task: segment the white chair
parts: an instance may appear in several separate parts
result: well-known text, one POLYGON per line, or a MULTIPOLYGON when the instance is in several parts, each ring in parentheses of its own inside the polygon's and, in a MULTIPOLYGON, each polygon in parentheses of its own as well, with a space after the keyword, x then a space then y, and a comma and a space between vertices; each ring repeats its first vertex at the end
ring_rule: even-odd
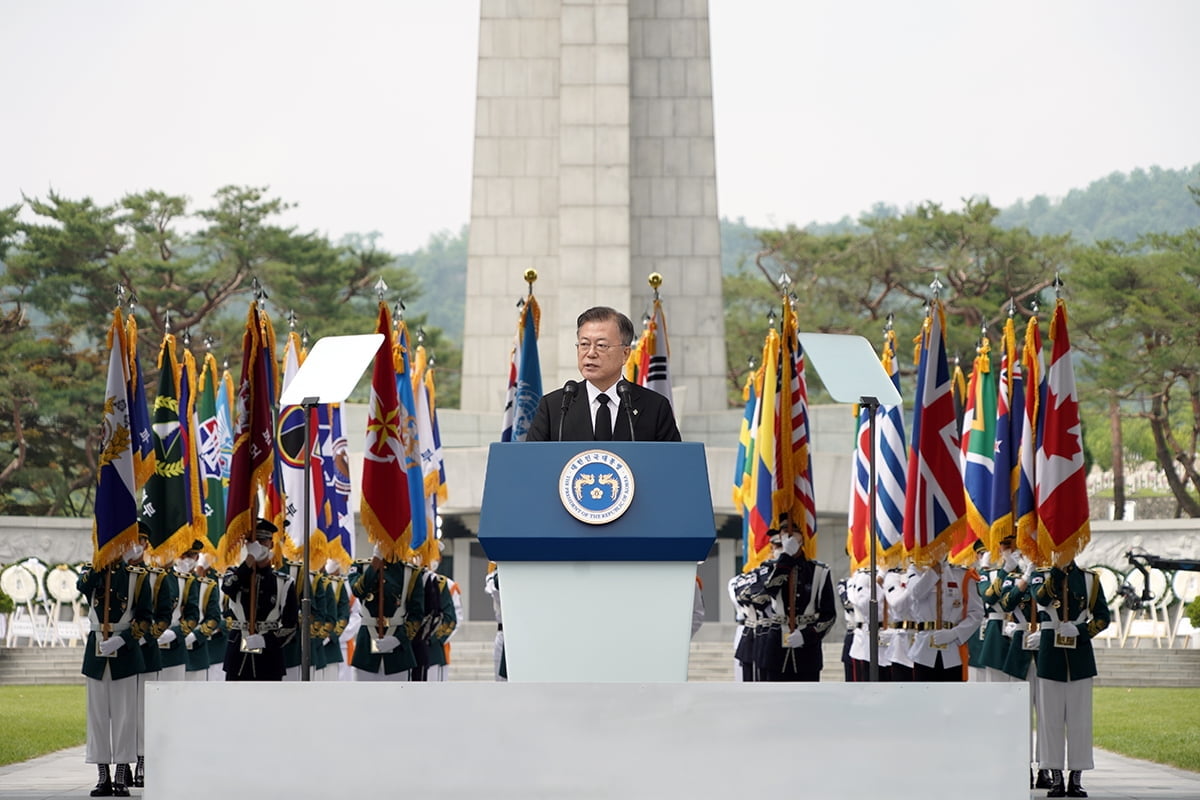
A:
POLYGON ((1111 567, 1103 565, 1090 567, 1096 572, 1100 582, 1100 589, 1108 605, 1110 616, 1110 625, 1093 639, 1093 643, 1102 642, 1105 647, 1111 647, 1114 641, 1120 642, 1123 627, 1122 623, 1121 608, 1124 598, 1119 593, 1122 577, 1118 571, 1111 567))
POLYGON ((1175 572, 1171 583, 1173 596, 1178 602, 1174 612, 1174 618, 1171 624, 1169 647, 1175 647, 1177 639, 1185 639, 1183 646, 1187 646, 1194 630, 1190 620, 1187 615, 1186 608, 1200 593, 1200 572, 1180 570, 1175 572))
MULTIPOLYGON (((1153 639, 1156 647, 1161 648, 1169 636, 1167 616, 1164 604, 1169 604, 1171 597, 1168 578, 1162 570, 1152 568, 1148 570, 1149 580, 1150 599, 1142 601, 1141 607, 1137 609, 1130 609, 1121 641, 1122 646, 1139 647, 1142 641, 1153 639), (1133 639, 1133 645, 1129 644, 1129 639, 1133 639)), ((1137 598, 1143 598, 1146 580, 1137 568, 1131 567, 1124 577, 1124 582, 1132 587, 1137 598)))

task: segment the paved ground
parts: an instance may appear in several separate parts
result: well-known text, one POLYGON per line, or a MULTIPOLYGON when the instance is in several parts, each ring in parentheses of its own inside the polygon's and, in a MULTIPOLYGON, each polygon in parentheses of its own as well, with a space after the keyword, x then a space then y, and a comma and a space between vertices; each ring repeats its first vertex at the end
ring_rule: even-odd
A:
MULTIPOLYGON (((1092 800, 1197 800, 1200 796, 1200 773, 1193 773, 1121 756, 1097 748, 1095 752, 1096 770, 1084 773, 1084 785, 1092 800)), ((46 800, 50 798, 87 798, 96 781, 96 769, 84 762, 84 748, 80 746, 24 762, 0 768, 0 800, 46 800)), ((1045 791, 1030 792, 1031 799, 1045 797, 1045 791)), ((142 796, 142 789, 133 789, 132 797, 142 796)))

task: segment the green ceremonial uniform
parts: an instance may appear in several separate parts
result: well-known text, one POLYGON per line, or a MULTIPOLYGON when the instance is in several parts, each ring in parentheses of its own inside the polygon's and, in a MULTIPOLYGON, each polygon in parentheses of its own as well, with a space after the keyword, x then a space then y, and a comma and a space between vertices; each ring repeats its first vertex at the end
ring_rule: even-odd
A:
POLYGON ((445 576, 434 573, 430 579, 436 583, 440 608, 436 616, 432 630, 429 637, 429 665, 443 665, 447 664, 445 648, 446 643, 456 628, 458 621, 448 580, 445 576))
POLYGON ((1071 681, 1095 676, 1097 672, 1091 639, 1110 625, 1110 613, 1097 575, 1092 571, 1079 568, 1072 561, 1064 570, 1054 566, 1048 573, 1040 573, 1034 577, 1036 600, 1050 616, 1042 635, 1037 658, 1037 673, 1040 678, 1058 681, 1071 681), (1060 621, 1073 622, 1079 630, 1074 649, 1055 646, 1055 631, 1049 628, 1060 621))
POLYGON ((344 661, 341 648, 340 637, 349 623, 350 615, 350 589, 344 577, 324 575, 323 577, 328 589, 329 606, 332 625, 325 633, 323 648, 325 652, 325 664, 330 665, 339 664, 344 661))
POLYGON ((162 658, 156 638, 171 625, 176 607, 179 601, 179 589, 178 582, 164 570, 152 567, 147 570, 149 574, 147 582, 152 584, 152 612, 153 620, 149 630, 137 641, 142 651, 144 664, 142 673, 158 672, 163 667, 162 658))
POLYGON ((186 650, 187 668, 189 672, 205 670, 213 663, 221 663, 225 652, 224 631, 224 621, 221 614, 219 584, 215 579, 197 576, 195 581, 200 620, 194 630, 195 640, 192 646, 186 650), (213 637, 219 635, 219 649, 212 647, 213 637))
POLYGON ((148 571, 141 567, 120 562, 103 570, 95 571, 85 566, 77 581, 77 587, 88 600, 92 625, 84 650, 82 674, 95 680, 103 680, 106 667, 110 670, 110 676, 114 680, 130 677, 142 672, 144 665, 141 648, 135 646, 136 642, 150 627, 152 620, 152 595, 148 571), (102 657, 97 652, 98 638, 107 619, 112 636, 121 636, 126 642, 112 657, 102 657))
MULTIPOLYGON (((311 618, 309 633, 310 639, 310 666, 312 670, 322 669, 326 664, 323 643, 325 626, 331 625, 328 608, 328 590, 319 573, 310 572, 309 579, 312 586, 312 593, 310 610, 311 618)), ((299 634, 290 640, 284 648, 284 663, 286 668, 291 669, 301 666, 302 658, 302 644, 299 634)), ((289 563, 288 570, 292 577, 298 606, 302 606, 303 585, 299 581, 299 565, 289 563)))
POLYGON ((417 665, 412 645, 425 611, 424 591, 421 585, 422 570, 399 562, 386 563, 381 571, 373 562, 354 562, 347 578, 353 592, 360 600, 363 619, 357 636, 351 667, 378 674, 382 663, 385 675, 391 675, 411 669, 417 665), (372 641, 386 636, 393 636, 399 639, 399 645, 389 653, 372 652, 372 641))
POLYGON ((194 630, 200 621, 199 596, 199 584, 194 575, 190 573, 183 575, 172 569, 163 576, 162 582, 174 583, 179 593, 179 601, 176 607, 178 612, 173 612, 173 624, 169 627, 176 633, 176 638, 168 644, 158 646, 162 668, 186 664, 188 654, 185 642, 186 636, 194 630))
MULTIPOLYGON (((985 622, 981 629, 982 635, 979 651, 978 663, 972 660, 971 665, 1003 671, 1011 639, 1004 635, 1004 613, 999 602, 1001 598, 1004 580, 1006 573, 1002 568, 986 571, 986 580, 979 581, 977 585, 985 611, 985 622)), ((981 637, 971 637, 976 640, 981 637)))
POLYGON ((1017 583, 1024 577, 1020 571, 1014 571, 1005 575, 1001 587, 999 606, 1008 615, 1017 626, 1010 639, 1008 650, 1005 656, 1003 670, 1006 674, 1021 680, 1027 680, 1029 676, 1029 667, 1036 651, 1025 648, 1023 643, 1029 631, 1030 622, 1037 622, 1037 607, 1033 598, 1031 585, 1022 590, 1017 583))

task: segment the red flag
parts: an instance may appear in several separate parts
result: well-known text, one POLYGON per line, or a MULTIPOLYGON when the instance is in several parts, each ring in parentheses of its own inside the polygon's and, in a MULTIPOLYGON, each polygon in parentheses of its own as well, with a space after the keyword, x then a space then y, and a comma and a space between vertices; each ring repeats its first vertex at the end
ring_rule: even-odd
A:
POLYGON ((241 376, 236 396, 237 416, 233 433, 234 440, 227 500, 226 529, 218 547, 219 567, 235 562, 241 546, 254 529, 255 518, 260 512, 257 506, 259 492, 271 482, 275 448, 275 429, 272 410, 274 405, 271 377, 270 349, 266 340, 257 301, 251 301, 243 341, 243 358, 241 376))
POLYGON ((393 359, 394 342, 390 317, 386 305, 380 302, 377 331, 385 336, 375 357, 366 431, 360 513, 370 541, 377 546, 384 558, 390 560, 411 558, 412 512, 406 465, 406 451, 402 436, 407 427, 400 418, 401 411, 397 389, 397 373, 393 359))
POLYGON ((1065 301, 1058 299, 1051 325, 1052 354, 1046 377, 1046 389, 1040 441, 1037 453, 1036 475, 1037 479, 1038 543, 1042 555, 1058 566, 1069 562, 1090 542, 1090 523, 1081 425, 1068 331, 1065 301))

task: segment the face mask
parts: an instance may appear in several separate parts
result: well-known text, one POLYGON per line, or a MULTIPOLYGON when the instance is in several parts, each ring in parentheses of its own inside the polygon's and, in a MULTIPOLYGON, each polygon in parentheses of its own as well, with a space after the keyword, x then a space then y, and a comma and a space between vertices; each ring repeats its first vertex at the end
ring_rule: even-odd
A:
POLYGON ((333 559, 328 559, 325 563, 325 572, 328 574, 336 574, 340 569, 340 563, 333 559))
POLYGON ((176 570, 181 573, 187 573, 192 571, 196 564, 196 558, 181 558, 176 561, 176 570))
POLYGON ((255 561, 260 561, 264 559, 269 552, 268 548, 264 545, 256 541, 247 544, 246 549, 248 555, 255 561))
POLYGON ((135 560, 141 557, 144 552, 144 546, 139 543, 129 545, 125 552, 125 556, 127 560, 135 560))

